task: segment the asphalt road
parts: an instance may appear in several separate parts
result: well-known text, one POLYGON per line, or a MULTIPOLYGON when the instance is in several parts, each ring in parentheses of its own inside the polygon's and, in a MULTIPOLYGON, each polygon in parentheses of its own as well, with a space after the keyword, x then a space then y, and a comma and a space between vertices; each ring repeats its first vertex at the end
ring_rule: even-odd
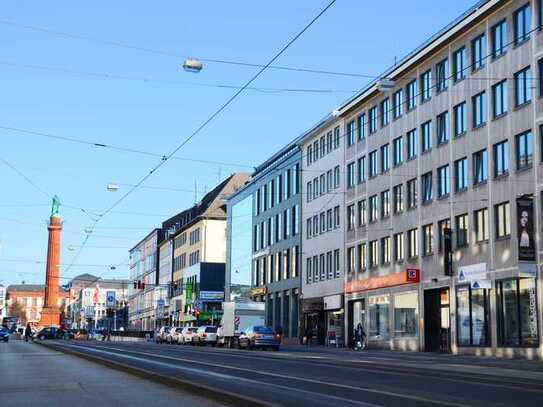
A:
POLYGON ((94 342, 71 342, 62 341, 49 343, 59 348, 69 349, 128 365, 195 383, 202 383, 214 389, 222 390, 281 406, 412 406, 543 406, 543 363, 537 362, 448 356, 419 353, 414 354, 406 353, 365 351, 361 352, 293 349, 276 352, 194 347, 148 343, 94 342))

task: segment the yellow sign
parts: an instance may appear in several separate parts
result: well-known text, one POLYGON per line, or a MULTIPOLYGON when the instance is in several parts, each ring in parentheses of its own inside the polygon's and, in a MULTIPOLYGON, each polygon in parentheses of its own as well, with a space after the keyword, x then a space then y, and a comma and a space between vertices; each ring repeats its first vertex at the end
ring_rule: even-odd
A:
POLYGON ((267 287, 265 286, 261 286, 263 287, 259 287, 251 289, 250 294, 252 296, 258 296, 265 295, 267 292, 267 287))

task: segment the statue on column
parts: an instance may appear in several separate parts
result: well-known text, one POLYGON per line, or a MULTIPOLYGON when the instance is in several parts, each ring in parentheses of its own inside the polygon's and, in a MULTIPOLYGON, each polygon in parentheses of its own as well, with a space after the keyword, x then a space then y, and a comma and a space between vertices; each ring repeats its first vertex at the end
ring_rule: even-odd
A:
POLYGON ((60 216, 59 214, 60 204, 61 206, 60 200, 57 195, 55 195, 52 200, 52 203, 51 216, 60 216))

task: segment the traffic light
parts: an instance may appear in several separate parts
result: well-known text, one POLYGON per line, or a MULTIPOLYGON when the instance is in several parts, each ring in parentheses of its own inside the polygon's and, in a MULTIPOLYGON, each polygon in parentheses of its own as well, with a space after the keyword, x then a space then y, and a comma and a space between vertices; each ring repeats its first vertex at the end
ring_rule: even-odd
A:
POLYGON ((447 276, 453 276, 452 263, 452 258, 453 254, 452 249, 452 230, 449 228, 443 228, 443 244, 444 266, 444 274, 447 276))
POLYGON ((133 283, 134 290, 135 289, 139 288, 138 287, 138 282, 135 280, 133 283))

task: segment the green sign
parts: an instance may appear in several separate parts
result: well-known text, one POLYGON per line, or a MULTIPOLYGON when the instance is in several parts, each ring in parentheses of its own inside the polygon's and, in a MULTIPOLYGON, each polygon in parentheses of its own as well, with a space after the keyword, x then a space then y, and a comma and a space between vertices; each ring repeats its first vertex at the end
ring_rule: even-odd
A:
POLYGON ((190 282, 186 284, 185 301, 186 304, 189 305, 193 303, 193 284, 194 283, 190 282))

